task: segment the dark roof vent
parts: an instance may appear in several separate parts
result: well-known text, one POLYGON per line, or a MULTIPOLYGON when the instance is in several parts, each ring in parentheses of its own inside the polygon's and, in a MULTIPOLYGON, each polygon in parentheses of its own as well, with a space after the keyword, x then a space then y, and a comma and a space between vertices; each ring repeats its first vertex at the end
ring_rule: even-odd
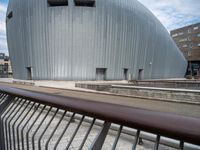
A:
POLYGON ((91 7, 95 7, 95 0, 74 0, 75 6, 82 6, 91 7))
POLYGON ((68 6, 68 0, 47 0, 49 5, 52 6, 68 6))

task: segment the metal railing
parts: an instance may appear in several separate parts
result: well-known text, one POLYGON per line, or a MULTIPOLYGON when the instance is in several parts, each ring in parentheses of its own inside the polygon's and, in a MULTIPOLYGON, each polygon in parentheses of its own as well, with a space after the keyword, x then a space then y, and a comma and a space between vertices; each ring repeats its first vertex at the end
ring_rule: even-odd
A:
POLYGON ((57 150, 68 149, 90 149, 94 150, 107 149, 135 149, 143 144, 142 147, 148 149, 154 147, 155 150, 160 149, 170 149, 171 147, 182 150, 185 149, 200 149, 200 119, 181 116, 168 113, 157 112, 129 107, 122 106, 111 104, 90 101, 74 98, 57 96, 18 89, 4 86, 0 86, 0 150, 27 150, 31 149, 36 150, 47 149, 57 150))

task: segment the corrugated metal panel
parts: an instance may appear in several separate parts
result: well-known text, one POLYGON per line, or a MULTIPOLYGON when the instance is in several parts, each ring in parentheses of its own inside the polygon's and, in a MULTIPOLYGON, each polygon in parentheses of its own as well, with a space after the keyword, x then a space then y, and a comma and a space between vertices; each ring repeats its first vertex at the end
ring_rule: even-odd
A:
POLYGON ((7 32, 9 51, 13 67, 14 78, 23 79, 28 79, 28 74, 27 67, 32 67, 32 79, 74 80, 96 80, 96 68, 107 68, 107 80, 123 79, 123 68, 128 68, 134 79, 138 78, 139 69, 143 69, 143 79, 160 78, 183 77, 186 71, 187 63, 184 57, 178 49, 167 31, 157 19, 141 4, 135 0, 96 0, 95 7, 85 7, 75 6, 73 0, 68 0, 68 6, 49 7, 47 0, 10 0, 8 12, 13 11, 13 17, 7 21, 7 32))

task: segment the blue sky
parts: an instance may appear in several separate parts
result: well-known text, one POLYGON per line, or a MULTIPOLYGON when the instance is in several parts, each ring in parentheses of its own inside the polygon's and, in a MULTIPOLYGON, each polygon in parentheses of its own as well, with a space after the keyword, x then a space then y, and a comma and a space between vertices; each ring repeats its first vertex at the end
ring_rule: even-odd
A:
MULTIPOLYGON (((139 1, 143 4, 156 16, 167 29, 168 31, 188 25, 200 22, 200 0, 137 0, 139 1)), ((0 0, 0 52, 4 52, 8 55, 7 49, 6 34, 5 21, 6 11, 8 0, 0 0)))

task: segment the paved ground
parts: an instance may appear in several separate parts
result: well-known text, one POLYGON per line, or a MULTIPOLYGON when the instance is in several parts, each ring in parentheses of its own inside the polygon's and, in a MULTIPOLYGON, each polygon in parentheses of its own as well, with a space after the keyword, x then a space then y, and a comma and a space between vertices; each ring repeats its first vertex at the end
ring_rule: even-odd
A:
POLYGON ((153 110, 164 112, 168 112, 177 114, 182 115, 194 117, 200 117, 200 105, 171 102, 161 101, 151 99, 139 98, 120 96, 116 96, 112 94, 105 93, 103 94, 94 92, 87 90, 87 92, 81 91, 70 90, 62 89, 51 88, 32 86, 15 84, 3 82, 1 82, 0 85, 7 85, 7 86, 19 88, 34 91, 42 92, 47 93, 69 97, 81 98, 83 99, 102 102, 111 103, 128 106, 153 110))

